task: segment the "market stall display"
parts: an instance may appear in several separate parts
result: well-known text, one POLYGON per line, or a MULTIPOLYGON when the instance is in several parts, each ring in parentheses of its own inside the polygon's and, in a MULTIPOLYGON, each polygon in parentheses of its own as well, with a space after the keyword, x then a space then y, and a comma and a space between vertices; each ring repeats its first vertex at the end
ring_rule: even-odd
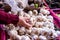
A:
POLYGON ((58 37, 60 35, 59 33, 60 31, 57 32, 57 31, 53 30, 56 29, 54 28, 53 17, 51 15, 49 15, 50 13, 49 11, 43 8, 40 9, 40 13, 37 12, 37 10, 29 11, 28 14, 27 13, 25 14, 24 11, 22 11, 24 14, 22 14, 19 16, 30 17, 30 21, 29 22, 34 25, 32 27, 26 28, 21 26, 17 26, 16 28, 13 24, 9 24, 9 25, 5 26, 5 28, 7 31, 9 36, 9 35, 11 40, 13 40, 13 39, 16 40, 17 39, 17 40, 55 40, 56 37, 58 37), (27 16, 28 15, 28 16, 27 16))

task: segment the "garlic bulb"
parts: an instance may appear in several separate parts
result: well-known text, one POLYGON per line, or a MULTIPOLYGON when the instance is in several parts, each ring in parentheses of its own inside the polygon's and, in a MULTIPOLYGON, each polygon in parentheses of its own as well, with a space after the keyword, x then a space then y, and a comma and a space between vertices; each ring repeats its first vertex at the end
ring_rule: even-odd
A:
POLYGON ((53 36, 51 37, 55 38, 58 37, 57 33, 53 33, 53 36))
POLYGON ((39 35, 39 39, 42 40, 47 40, 47 38, 46 37, 41 35, 40 37, 39 35))
POLYGON ((32 33, 36 34, 37 30, 38 32, 37 28, 33 27, 32 29, 32 33))
POLYGON ((13 37, 14 40, 18 34, 16 30, 9 30, 8 33, 8 35, 13 37))
POLYGON ((31 39, 27 36, 23 36, 25 35, 21 36, 21 40, 29 40, 31 39))
POLYGON ((36 18, 35 17, 31 17, 30 20, 32 25, 34 25, 36 21, 36 18))
POLYGON ((47 15, 47 18, 49 22, 53 22, 53 18, 50 14, 48 17, 47 15))
POLYGON ((56 31, 57 35, 60 36, 60 31, 56 31))
POLYGON ((47 18, 53 20, 53 18, 50 14, 48 17, 47 15, 47 18))
POLYGON ((41 28, 43 27, 43 22, 36 22, 35 25, 36 27, 41 28))
POLYGON ((37 10, 33 10, 33 15, 37 16, 36 15, 38 14, 37 10))
POLYGON ((45 15, 49 15, 51 13, 49 11, 41 8, 40 12, 45 15))
POLYGON ((30 11, 27 13, 31 16, 34 14, 32 13, 34 12, 30 11))
POLYGON ((24 13, 24 17, 26 17, 30 18, 30 15, 26 13, 24 13))
POLYGON ((32 27, 28 28, 30 29, 26 29, 26 33, 31 34, 32 30, 31 31, 32 27))
POLYGON ((43 16, 43 14, 41 13, 39 13, 39 16, 43 16))
POLYGON ((39 22, 43 21, 43 20, 42 16, 36 16, 37 22, 39 22))
POLYGON ((32 38, 32 40, 38 40, 38 35, 33 35, 32 38))
POLYGON ((25 34, 25 30, 26 32, 25 27, 21 27, 19 30, 19 35, 21 35, 25 34))
POLYGON ((42 18, 44 22, 48 20, 47 19, 46 16, 42 16, 42 18))
POLYGON ((33 2, 30 6, 34 7, 34 6, 33 2))

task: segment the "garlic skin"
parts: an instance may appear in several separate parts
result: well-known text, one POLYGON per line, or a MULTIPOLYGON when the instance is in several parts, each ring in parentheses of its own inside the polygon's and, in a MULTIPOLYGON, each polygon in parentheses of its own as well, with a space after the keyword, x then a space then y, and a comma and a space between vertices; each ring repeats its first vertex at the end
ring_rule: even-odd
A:
POLYGON ((31 34, 32 30, 31 31, 32 27, 28 28, 30 29, 26 29, 26 33, 29 34, 31 34))
POLYGON ((19 30, 19 35, 21 35, 25 34, 25 30, 26 32, 25 27, 21 27, 19 30))
POLYGON ((47 18, 49 22, 53 22, 53 18, 50 14, 48 17, 47 15, 47 18))
POLYGON ((20 37, 17 32, 16 30, 10 30, 8 33, 9 36, 12 37, 14 38, 12 39, 20 39, 20 37), (18 38, 18 36, 19 36, 19 37, 18 38))
POLYGON ((53 38, 54 38, 58 37, 57 33, 53 33, 52 39, 53 38))
POLYGON ((37 28, 42 28, 43 26, 43 22, 36 22, 35 25, 37 28))
POLYGON ((13 36, 18 34, 16 30, 10 30, 8 33, 8 34, 13 36))
POLYGON ((37 16, 36 15, 38 14, 37 10, 33 10, 33 15, 37 16))
POLYGON ((49 19, 53 20, 53 18, 50 14, 48 17, 47 15, 47 19, 49 19))
POLYGON ((30 18, 30 21, 33 26, 36 22, 36 19, 34 15, 33 17, 30 18))
POLYGON ((37 28, 33 27, 32 29, 32 33, 36 33, 38 31, 37 28))
POLYGON ((45 16, 41 13, 39 13, 39 16, 45 16))
POLYGON ((42 16, 36 16, 37 22, 39 22, 43 21, 43 20, 42 16))
POLYGON ((32 38, 32 40, 37 40, 38 39, 38 35, 33 35, 32 38))
POLYGON ((47 38, 46 37, 41 35, 40 37, 39 35, 39 39, 42 40, 47 40, 47 38))
POLYGON ((32 13, 34 12, 30 11, 27 13, 31 16, 34 14, 32 13))
POLYGON ((47 19, 46 16, 42 16, 42 18, 44 22, 48 20, 47 19))
POLYGON ((29 40, 31 39, 27 36, 23 36, 25 35, 21 36, 21 40, 29 40))
POLYGON ((42 8, 41 8, 40 12, 45 15, 49 15, 51 13, 49 11, 42 8))
POLYGON ((60 31, 56 31, 57 35, 60 36, 60 31))
POLYGON ((34 6, 33 2, 30 6, 34 7, 34 6))

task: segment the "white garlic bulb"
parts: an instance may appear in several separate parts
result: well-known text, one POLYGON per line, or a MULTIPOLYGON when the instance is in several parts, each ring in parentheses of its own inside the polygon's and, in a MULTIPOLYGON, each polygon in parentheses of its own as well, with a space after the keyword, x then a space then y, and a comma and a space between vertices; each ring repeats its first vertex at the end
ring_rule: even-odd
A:
POLYGON ((23 35, 22 37, 21 35, 21 40, 29 40, 31 39, 27 36, 23 35))
POLYGON ((47 40, 47 38, 46 37, 41 35, 40 37, 39 35, 39 39, 42 40, 47 40))
POLYGON ((41 34, 43 29, 44 28, 37 28, 38 32, 37 30, 38 34, 41 34))
POLYGON ((47 15, 47 18, 53 20, 53 18, 50 14, 48 17, 47 15))
POLYGON ((36 16, 37 21, 39 22, 43 21, 43 20, 42 16, 36 16))
POLYGON ((31 31, 32 27, 28 28, 30 29, 26 29, 26 33, 31 34, 32 30, 31 31))
POLYGON ((19 35, 21 35, 25 34, 25 31, 26 33, 25 27, 21 27, 19 30, 19 35))
POLYGON ((32 38, 32 40, 37 40, 38 39, 38 35, 33 35, 32 38))
POLYGON ((51 29, 55 29, 54 26, 53 22, 52 24, 51 22, 49 26, 51 29))
POLYGON ((51 13, 49 11, 41 8, 40 12, 45 15, 49 15, 51 13))
POLYGON ((34 12, 30 11, 27 13, 31 16, 34 14, 32 13, 34 12))
POLYGON ((34 25, 36 21, 36 18, 35 17, 31 17, 30 20, 32 25, 34 25))
POLYGON ((53 22, 53 18, 50 14, 48 17, 47 15, 47 18, 49 22, 53 22))
POLYGON ((45 27, 49 26, 50 22, 49 21, 45 21, 44 24, 45 27))
POLYGON ((33 10, 33 15, 37 16, 36 15, 38 14, 37 10, 33 10))
POLYGON ((43 27, 44 22, 36 22, 35 25, 37 27, 43 27))
POLYGON ((10 30, 9 29, 8 34, 12 36, 16 36, 18 34, 16 30, 12 29, 14 30, 10 30))
POLYGON ((20 30, 25 32, 25 27, 21 27, 20 30))
POLYGON ((43 14, 41 13, 39 13, 39 16, 43 16, 43 14))
POLYGON ((46 16, 42 16, 42 18, 44 22, 48 20, 47 19, 46 16))
POLYGON ((57 35, 60 36, 60 31, 56 31, 57 35))
POLYGON ((58 37, 57 33, 53 33, 52 39, 53 38, 54 38, 58 37))
POLYGON ((37 28, 33 27, 32 29, 32 33, 34 33, 34 34, 39 30, 37 28))
POLYGON ((11 30, 15 29, 15 26, 13 24, 9 24, 5 27, 9 27, 8 31, 9 30, 11 30))
POLYGON ((34 6, 33 2, 30 6, 34 7, 34 6))

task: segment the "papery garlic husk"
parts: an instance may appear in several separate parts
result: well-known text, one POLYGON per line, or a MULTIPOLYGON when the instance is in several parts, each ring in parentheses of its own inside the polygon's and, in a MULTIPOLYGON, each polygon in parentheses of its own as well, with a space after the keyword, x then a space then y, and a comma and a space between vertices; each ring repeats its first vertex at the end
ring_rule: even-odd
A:
POLYGON ((31 16, 33 16, 33 12, 31 11, 30 11, 27 13, 31 16))
POLYGON ((34 7, 34 6, 33 2, 30 6, 33 7, 34 7))
POLYGON ((21 27, 18 31, 19 31, 19 35, 21 35, 25 34, 25 31, 26 33, 25 27, 21 27))
POLYGON ((49 11, 42 8, 41 8, 40 12, 45 15, 49 15, 51 13, 49 11))
POLYGON ((40 37, 39 35, 39 39, 42 40, 47 40, 47 38, 46 37, 41 35, 40 37))
POLYGON ((43 27, 44 22, 36 22, 35 25, 36 27, 41 28, 43 27))
POLYGON ((31 39, 27 36, 23 35, 24 36, 20 36, 22 37, 21 40, 29 40, 31 39))
POLYGON ((36 15, 38 14, 38 11, 37 10, 33 10, 33 15, 37 16, 36 15))
POLYGON ((38 40, 38 35, 32 35, 32 40, 38 40))

